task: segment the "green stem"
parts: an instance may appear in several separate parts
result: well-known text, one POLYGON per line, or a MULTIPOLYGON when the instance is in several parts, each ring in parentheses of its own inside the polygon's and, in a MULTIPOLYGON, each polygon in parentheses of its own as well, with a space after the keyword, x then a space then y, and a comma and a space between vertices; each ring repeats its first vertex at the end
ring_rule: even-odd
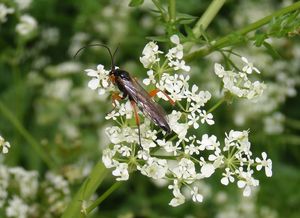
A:
POLYGON ((164 20, 167 21, 167 19, 165 11, 161 6, 160 2, 157 0, 152 0, 153 3, 160 12, 164 20))
POLYGON ((214 50, 223 48, 224 47, 229 46, 229 44, 233 35, 245 35, 252 31, 253 31, 265 25, 275 18, 296 10, 300 8, 300 2, 298 2, 286 7, 281 9, 259 20, 240 29, 221 38, 214 43, 213 46, 209 45, 206 45, 196 51, 193 52, 189 54, 183 58, 187 61, 190 61, 197 57, 202 57, 207 55, 214 51, 214 50))
POLYGON ((224 4, 226 0, 213 0, 207 9, 198 21, 193 29, 193 32, 197 39, 198 38, 201 36, 202 32, 202 30, 205 30, 211 22, 222 7, 224 4))
POLYGON ((220 99, 213 107, 211 107, 207 112, 207 113, 211 113, 212 112, 222 104, 225 100, 225 98, 220 99))
POLYGON ((115 183, 104 193, 91 204, 86 210, 86 214, 88 214, 104 201, 108 196, 118 188, 120 187, 122 183, 121 182, 117 182, 115 183))
POLYGON ((84 214, 81 213, 82 206, 82 202, 85 201, 89 200, 91 196, 96 190, 100 185, 104 179, 106 175, 107 171, 105 167, 102 162, 103 161, 99 161, 93 169, 89 176, 84 182, 70 203, 62 216, 62 218, 69 218, 84 217, 84 214))
POLYGON ((176 20, 176 0, 169 0, 169 4, 168 8, 169 14, 169 21, 170 23, 174 23, 176 20))
POLYGON ((49 168, 54 169, 56 168, 56 164, 42 148, 40 144, 37 141, 25 128, 21 123, 5 105, 1 102, 0 103, 0 111, 4 117, 6 117, 9 121, 15 128, 25 139, 28 143, 28 144, 32 146, 32 147, 46 164, 49 168))
POLYGON ((178 155, 179 156, 171 156, 159 155, 151 154, 152 157, 155 157, 160 159, 171 160, 175 160, 179 157, 182 157, 178 155))

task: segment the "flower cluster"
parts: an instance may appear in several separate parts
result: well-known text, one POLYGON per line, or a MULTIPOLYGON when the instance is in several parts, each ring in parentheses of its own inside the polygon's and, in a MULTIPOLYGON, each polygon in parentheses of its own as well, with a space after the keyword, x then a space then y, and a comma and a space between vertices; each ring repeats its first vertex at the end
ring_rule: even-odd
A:
POLYGON ((14 11, 14 8, 7 7, 5 4, 1 3, 0 4, 0 23, 5 23, 7 20, 7 15, 14 13, 15 9, 14 11))
POLYGON ((16 29, 17 33, 23 36, 26 36, 32 33, 37 27, 37 21, 31 16, 27 14, 25 14, 20 17, 20 22, 21 23, 17 24, 16 29))
POLYGON ((8 141, 4 141, 6 140, 0 135, 0 147, 1 151, 0 153, 6 154, 6 152, 7 154, 10 148, 11 147, 9 142, 8 141))
POLYGON ((0 166, 0 209, 2 209, 6 216, 4 217, 18 217, 22 218, 33 217, 57 217, 61 215, 70 201, 70 191, 68 182, 61 176, 55 174, 49 171, 46 174, 44 182, 39 182, 38 176, 39 176, 37 171, 28 171, 20 167, 8 167, 1 163, 0 166), (13 195, 10 190, 15 190, 13 195), (43 201, 39 200, 43 199, 43 201))
MULTIPOLYGON (((150 42, 146 45, 140 60, 147 70, 148 77, 142 82, 150 88, 154 87, 165 92, 172 100, 176 102, 176 106, 168 113, 168 123, 173 132, 168 137, 164 131, 155 127, 148 117, 141 116, 140 131, 132 122, 134 115, 129 101, 119 102, 106 117, 106 119, 115 121, 117 125, 106 128, 106 133, 110 140, 111 145, 103 151, 102 160, 106 167, 113 169, 112 173, 118 181, 128 180, 132 171, 138 171, 143 175, 156 180, 172 181, 168 187, 174 195, 169 204, 175 207, 185 202, 186 198, 190 198, 196 202, 202 202, 204 197, 198 182, 210 177, 219 169, 224 171, 221 183, 225 185, 237 181, 237 186, 244 189, 244 195, 249 196, 253 187, 258 186, 259 182, 253 176, 254 169, 261 170, 264 166, 267 176, 271 176, 272 163, 263 152, 263 159, 253 159, 250 149, 251 145, 248 139, 248 131, 237 131, 231 130, 226 136, 224 143, 220 142, 215 135, 203 134, 200 138, 193 130, 197 129, 202 125, 214 125, 213 114, 204 108, 211 97, 210 92, 202 90, 196 85, 190 85, 190 76, 178 73, 182 71, 189 71, 190 67, 183 62, 183 47, 180 43, 179 37, 175 35, 170 40, 176 46, 168 50, 166 55, 159 49, 155 42, 150 42), (183 188, 187 188, 189 192, 183 192, 183 188), (139 136, 141 140, 139 144, 139 136)), ((98 65, 97 70, 85 70, 92 79, 89 83, 89 87, 94 90, 101 90, 100 94, 111 92, 113 88, 108 81, 108 71, 104 70, 103 65, 98 65)), ((164 93, 158 92, 157 96, 159 103, 164 103, 159 99, 169 100, 164 93)), ((249 63, 244 69, 245 73, 255 70, 249 63)), ((220 66, 218 72, 222 73, 220 66)), ((249 89, 247 95, 251 95, 249 89)), ((231 83, 236 84, 236 81, 231 83)))
POLYGON ((245 64, 240 72, 235 72, 234 70, 226 71, 222 65, 216 63, 214 67, 215 69, 215 73, 218 77, 222 78, 225 90, 228 91, 234 95, 245 98, 250 99, 260 96, 265 88, 265 85, 259 81, 251 82, 251 80, 249 80, 248 75, 253 74, 251 73, 255 72, 259 74, 260 72, 257 68, 253 66, 253 63, 251 63, 244 57, 240 58, 245 64))

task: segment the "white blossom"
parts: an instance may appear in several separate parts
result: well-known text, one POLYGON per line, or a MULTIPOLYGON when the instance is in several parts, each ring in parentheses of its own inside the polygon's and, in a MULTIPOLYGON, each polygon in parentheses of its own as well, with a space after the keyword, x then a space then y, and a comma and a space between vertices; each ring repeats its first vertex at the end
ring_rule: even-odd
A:
POLYGON ((242 68, 242 71, 246 72, 247 74, 251 74, 252 72, 253 71, 254 71, 259 74, 260 72, 257 68, 253 66, 253 63, 249 62, 247 58, 245 57, 241 57, 241 60, 245 63, 247 64, 242 68))
POLYGON ((115 170, 112 171, 112 174, 117 177, 119 177, 115 179, 118 181, 124 181, 129 179, 128 164, 126 163, 118 163, 115 170))
POLYGON ((173 189, 173 193, 174 197, 169 203, 169 205, 175 207, 180 205, 184 203, 185 202, 185 198, 183 194, 180 191, 179 185, 178 184, 178 180, 174 180, 174 185, 169 185, 168 187, 169 189, 173 189))
POLYGON ((267 177, 271 177, 272 175, 272 163, 271 159, 267 159, 267 154, 264 152, 262 152, 262 159, 261 159, 257 157, 255 160, 257 164, 256 168, 259 172, 264 166, 265 170, 265 173, 267 177))
POLYGON ((180 43, 179 37, 177 35, 173 35, 170 39, 173 44, 175 44, 175 47, 171 48, 166 55, 169 61, 168 65, 176 70, 181 70, 179 69, 189 72, 191 67, 186 65, 184 60, 182 60, 183 56, 183 45, 181 44, 180 43))
POLYGON ((9 142, 8 141, 4 141, 6 140, 0 135, 0 149, 1 149, 3 154, 7 154, 10 148, 11 147, 9 142))
POLYGON ((142 166, 138 166, 138 170, 140 170, 142 174, 152 178, 155 179, 160 179, 164 178, 166 173, 167 173, 168 169, 167 161, 163 159, 153 158, 148 158, 146 164, 145 164, 141 167, 142 166))
POLYGON ((197 192, 199 191, 197 186, 195 186, 194 186, 192 191, 191 189, 192 200, 195 202, 202 202, 203 200, 203 196, 197 192))
POLYGON ((17 33, 18 33, 23 36, 26 36, 32 33, 37 27, 37 21, 31 16, 27 14, 25 14, 20 17, 20 22, 21 23, 17 24, 16 29, 17 33))
POLYGON ((159 49, 157 44, 153 42, 149 42, 145 47, 142 52, 143 57, 140 57, 140 61, 146 69, 147 68, 151 68, 153 64, 154 64, 160 60, 158 57, 158 54, 161 53, 162 53, 159 49))
POLYGON ((226 71, 222 65, 217 63, 216 63, 214 67, 215 73, 218 77, 222 78, 224 86, 224 90, 229 92, 239 97, 247 98, 248 99, 252 99, 262 95, 263 92, 265 88, 265 84, 261 83, 262 82, 256 81, 252 82, 248 77, 247 74, 251 74, 253 70, 259 73, 259 71, 257 68, 253 67, 253 64, 248 62, 246 58, 243 57, 242 59, 247 65, 243 67, 242 72, 236 72, 233 70, 230 71, 226 71))
POLYGON ((5 4, 1 3, 0 4, 0 23, 5 23, 7 20, 7 15, 12 14, 13 14, 15 10, 14 9, 14 8, 7 7, 5 4))
POLYGON ((85 71, 89 77, 93 77, 92 78, 89 82, 87 86, 93 90, 97 90, 98 88, 98 93, 99 95, 103 95, 109 87, 110 85, 109 79, 108 74, 109 76, 109 71, 105 70, 103 65, 100 64, 97 66, 97 70, 90 69, 86 69, 85 71))
POLYGON ((221 183, 224 185, 228 185, 230 181, 231 183, 234 182, 234 177, 231 175, 235 174, 231 172, 229 168, 226 168, 225 171, 225 173, 222 173, 223 177, 222 176, 221 183))
POLYGON ((13 198, 8 201, 8 208, 7 206, 5 213, 6 211, 6 216, 9 217, 23 218, 27 218, 29 214, 28 213, 30 209, 28 205, 20 198, 18 196, 14 195, 13 198))
POLYGON ((239 188, 244 188, 243 193, 244 196, 247 197, 251 195, 251 188, 259 185, 259 181, 255 179, 252 177, 253 171, 243 172, 245 171, 241 171, 240 170, 239 175, 241 178, 242 179, 238 180, 237 184, 239 188))

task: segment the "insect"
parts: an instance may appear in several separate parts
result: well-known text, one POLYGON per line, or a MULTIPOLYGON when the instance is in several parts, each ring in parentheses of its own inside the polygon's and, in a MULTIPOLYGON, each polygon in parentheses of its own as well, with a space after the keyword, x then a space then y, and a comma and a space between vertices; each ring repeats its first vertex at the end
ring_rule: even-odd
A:
MULTIPOLYGON (((134 112, 135 120, 138 128, 139 138, 139 143, 141 147, 140 124, 140 119, 138 115, 137 107, 141 110, 143 114, 150 118, 153 123, 162 129, 168 134, 172 132, 168 122, 166 114, 163 108, 159 104, 154 101, 152 97, 156 95, 158 92, 162 92, 168 99, 173 106, 175 103, 164 91, 157 89, 153 90, 148 93, 139 83, 136 78, 132 77, 127 71, 115 68, 114 57, 118 49, 118 47, 112 55, 109 47, 105 45, 101 44, 91 44, 90 46, 101 46, 107 49, 109 53, 111 60, 111 69, 109 73, 109 78, 112 83, 117 86, 122 94, 122 96, 115 92, 112 96, 113 102, 127 98, 129 99, 134 112)), ((76 55, 83 49, 87 47, 87 45, 77 51, 76 55)))

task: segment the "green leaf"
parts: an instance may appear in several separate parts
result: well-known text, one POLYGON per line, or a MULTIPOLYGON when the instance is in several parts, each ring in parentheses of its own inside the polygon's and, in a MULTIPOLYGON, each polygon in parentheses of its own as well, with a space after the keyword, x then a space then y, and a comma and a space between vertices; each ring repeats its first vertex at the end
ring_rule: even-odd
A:
POLYGON ((264 40, 263 45, 273 57, 280 58, 281 58, 280 54, 274 49, 272 45, 271 45, 265 41, 264 40))
POLYGON ((267 37, 266 34, 262 33, 256 33, 255 36, 255 40, 254 42, 255 46, 259 47, 262 46, 262 45, 267 37))
POLYGON ((195 21, 198 17, 187 14, 182 13, 178 13, 177 15, 177 19, 176 22, 180 24, 189 24, 195 21))
POLYGON ((135 7, 139 6, 143 4, 144 0, 131 0, 129 4, 130 7, 135 7))

